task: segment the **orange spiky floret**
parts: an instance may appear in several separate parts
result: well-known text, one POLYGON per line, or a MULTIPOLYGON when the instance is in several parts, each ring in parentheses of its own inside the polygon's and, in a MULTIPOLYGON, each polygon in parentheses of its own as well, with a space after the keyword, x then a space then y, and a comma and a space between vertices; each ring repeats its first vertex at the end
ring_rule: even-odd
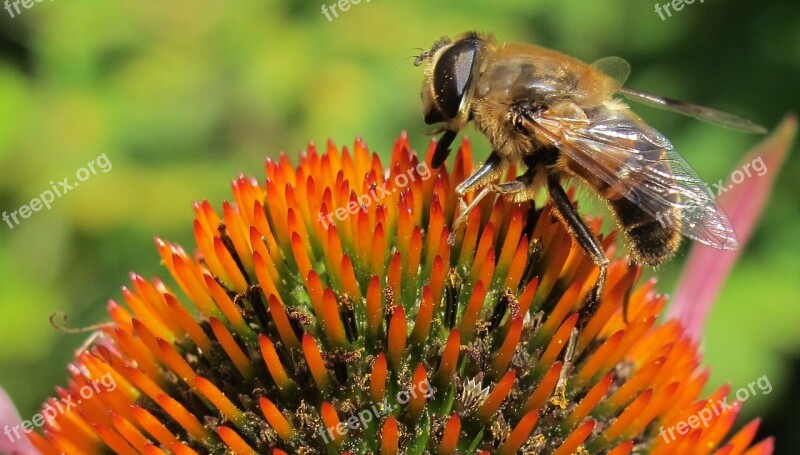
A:
MULTIPOLYGON (((740 406, 722 412, 705 426, 667 440, 658 434, 712 404, 697 397, 707 379, 696 348, 676 322, 655 323, 665 304, 650 281, 635 288, 641 269, 620 258, 611 262, 605 292, 595 314, 583 321, 578 314, 598 271, 553 215, 551 205, 516 204, 490 196, 480 203, 451 245, 448 240, 458 204, 453 187, 473 171, 472 152, 466 139, 457 153, 452 172, 428 168, 435 144, 431 144, 424 162, 411 152, 405 135, 396 141, 388 167, 358 139, 351 151, 328 143, 322 154, 311 144, 295 169, 285 156, 266 162, 266 183, 242 176, 232 181, 233 201, 223 203, 220 215, 205 201, 195 205, 194 235, 198 253, 192 256, 178 246, 156 239, 156 248, 182 294, 173 291, 163 282, 132 275, 132 288, 122 290, 127 308, 112 301, 108 307, 112 322, 102 328, 92 346, 75 357, 67 389, 58 389, 59 398, 69 398, 94 385, 94 394, 55 417, 29 439, 43 453, 257 453, 455 453, 595 453, 626 454, 632 451, 771 454, 771 438, 751 447, 758 420, 726 439, 740 406), (628 306, 628 323, 621 318, 624 303, 628 306)), ((613 256, 615 234, 601 236, 607 254, 613 256)), ((722 387, 709 400, 722 399, 730 390, 722 387)), ((588 223, 599 234, 599 218, 588 223)))

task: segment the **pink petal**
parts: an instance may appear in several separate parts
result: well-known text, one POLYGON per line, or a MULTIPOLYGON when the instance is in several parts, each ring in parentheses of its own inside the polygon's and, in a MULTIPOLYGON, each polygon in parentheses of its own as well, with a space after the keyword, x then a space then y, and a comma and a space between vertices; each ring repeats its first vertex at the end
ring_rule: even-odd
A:
MULTIPOLYGON (((12 429, 20 424, 21 420, 17 411, 11 399, 2 387, 0 387, 0 434, 0 453, 16 453, 28 455, 40 453, 32 444, 27 437, 23 436, 22 438, 18 439, 12 429)), ((21 435, 26 434, 20 430, 16 432, 21 435)))
POLYGON ((771 455, 774 451, 774 437, 769 437, 758 444, 750 448, 744 455, 771 455))
POLYGON ((797 118, 793 115, 787 116, 771 135, 751 150, 737 169, 744 170, 744 166, 760 158, 767 169, 761 176, 752 171, 751 176, 736 184, 728 183, 729 190, 721 195, 718 202, 729 218, 736 233, 740 246, 738 250, 720 250, 698 243, 693 245, 681 277, 678 281, 668 314, 669 317, 679 319, 693 338, 699 339, 707 317, 719 291, 742 250, 746 244, 766 204, 774 180, 793 142, 797 128, 797 118))

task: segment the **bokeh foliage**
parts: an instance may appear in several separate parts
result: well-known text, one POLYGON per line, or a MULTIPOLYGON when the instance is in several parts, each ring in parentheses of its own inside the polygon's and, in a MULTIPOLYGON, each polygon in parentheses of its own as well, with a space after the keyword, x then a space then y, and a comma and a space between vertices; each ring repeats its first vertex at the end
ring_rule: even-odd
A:
MULTIPOLYGON (((164 273, 151 242, 153 234, 191 246, 191 202, 206 198, 216 205, 229 196, 228 180, 242 172, 262 178, 264 157, 283 151, 295 156, 309 140, 350 144, 358 134, 385 158, 400 130, 407 130, 417 150, 425 150, 428 130, 421 120, 418 92, 422 73, 407 60, 440 36, 472 29, 494 33, 499 40, 533 42, 591 61, 607 55, 621 55, 633 65, 630 86, 733 111, 770 126, 800 104, 800 3, 791 0, 695 2, 663 22, 654 11, 654 3, 639 0, 521 1, 504 2, 364 0, 330 22, 320 13, 322 2, 177 0, 168 2, 62 0, 41 2, 14 18, 0 10, 0 210, 13 211, 49 187, 49 182, 67 177, 103 152, 114 163, 112 172, 97 175, 13 229, 0 223, 0 382, 15 398, 24 417, 32 414, 45 395, 66 378, 64 367, 85 336, 59 333, 50 326, 47 316, 58 310, 70 315, 68 326, 85 326, 105 320, 104 301, 120 297, 118 289, 132 270, 147 276, 164 273)), ((796 394, 800 337, 800 258, 800 207, 797 196, 800 156, 793 154, 782 171, 766 213, 712 313, 704 346, 714 386, 728 379, 735 389, 767 373, 775 391, 746 403, 745 415, 766 414, 770 429, 798 427, 797 412, 780 406, 796 394)), ((643 107, 637 111, 666 135, 709 183, 727 176, 756 138, 643 107)), ((662 291, 671 291, 686 250, 660 271, 662 291)), ((485 141, 472 131, 479 155, 487 152, 485 141)))

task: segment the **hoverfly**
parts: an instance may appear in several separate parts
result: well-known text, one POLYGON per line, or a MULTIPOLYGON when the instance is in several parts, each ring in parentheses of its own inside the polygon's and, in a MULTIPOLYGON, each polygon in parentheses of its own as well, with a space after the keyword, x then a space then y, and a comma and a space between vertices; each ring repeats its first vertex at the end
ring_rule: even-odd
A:
POLYGON ((442 38, 415 59, 415 66, 426 64, 422 96, 426 124, 445 124, 431 163, 435 169, 445 161, 458 131, 471 122, 488 138, 493 150, 482 166, 456 187, 461 207, 452 231, 456 231, 481 199, 491 193, 499 193, 517 202, 533 198, 536 189, 545 185, 560 220, 601 271, 584 307, 590 314, 603 290, 608 262, 599 242, 571 203, 561 183, 562 178, 575 177, 606 201, 629 245, 633 261, 655 267, 676 253, 682 235, 719 249, 734 249, 739 245, 729 221, 714 200, 711 191, 667 139, 631 111, 615 94, 716 124, 748 132, 765 133, 763 128, 749 121, 727 113, 622 87, 630 72, 630 65, 619 57, 610 57, 588 64, 552 50, 525 44, 496 44, 491 37, 469 32, 453 40, 442 38), (528 170, 511 182, 497 184, 509 163, 524 163, 528 170), (469 205, 465 202, 466 194, 479 191, 469 205))

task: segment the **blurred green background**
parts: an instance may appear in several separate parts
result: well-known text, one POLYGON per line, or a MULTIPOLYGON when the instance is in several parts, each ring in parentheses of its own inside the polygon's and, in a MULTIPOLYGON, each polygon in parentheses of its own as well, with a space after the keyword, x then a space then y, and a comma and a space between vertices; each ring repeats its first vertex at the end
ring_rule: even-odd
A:
MULTIPOLYGON (((419 104, 420 70, 407 59, 439 37, 472 29, 494 33, 499 40, 538 43, 589 61, 610 55, 624 56, 634 68, 628 86, 732 111, 771 127, 800 104, 800 1, 696 1, 663 22, 655 12, 655 1, 629 0, 452 1, 364 0, 330 22, 321 12, 322 1, 121 1, 57 0, 37 3, 12 19, 6 10, 0 11, 0 210, 13 211, 59 181, 105 152, 114 168, 96 175, 12 229, 0 223, 0 382, 15 399, 23 416, 30 416, 44 397, 67 378, 65 366, 86 336, 57 333, 47 320, 55 310, 67 313, 72 328, 104 321, 106 299, 118 299, 129 272, 165 276, 151 238, 155 235, 191 246, 192 201, 208 199, 218 208, 229 195, 229 180, 242 172, 262 178, 264 158, 285 151, 293 156, 310 141, 351 144, 357 134, 385 158, 399 133, 406 129, 416 150, 424 150, 429 140, 419 104)), ((712 370, 712 387, 729 381, 735 390, 766 374, 775 390, 747 401, 744 416, 764 415, 764 434, 778 434, 779 454, 799 445, 797 401, 800 388, 800 205, 797 201, 800 156, 794 152, 782 170, 766 212, 711 314, 703 347, 712 370)), ((722 129, 643 106, 636 111, 668 137, 709 183, 727 176, 758 137, 722 129)), ((661 291, 670 292, 686 255, 685 247, 678 257, 659 271, 661 291)), ((485 141, 472 131, 479 158, 488 155, 485 141)))

